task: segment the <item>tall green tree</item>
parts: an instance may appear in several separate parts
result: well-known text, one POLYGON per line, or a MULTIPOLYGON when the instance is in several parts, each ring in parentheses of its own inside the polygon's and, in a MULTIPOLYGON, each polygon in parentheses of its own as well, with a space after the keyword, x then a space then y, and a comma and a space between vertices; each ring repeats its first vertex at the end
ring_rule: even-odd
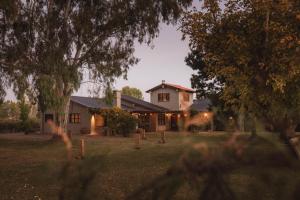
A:
POLYGON ((196 57, 202 62, 193 67, 200 72, 194 76, 194 80, 200 79, 199 83, 195 85, 200 91, 211 83, 220 88, 221 96, 227 106, 233 107, 237 110, 243 106, 264 122, 272 125, 274 129, 280 132, 282 137, 287 139, 293 135, 296 126, 300 121, 300 33, 299 25, 300 21, 300 1, 296 0, 239 0, 227 0, 223 1, 213 0, 204 0, 202 10, 187 12, 182 22, 182 30, 184 35, 189 37, 191 53, 188 57, 196 57))
POLYGON ((100 84, 106 85, 112 82, 115 77, 125 76, 129 67, 137 63, 138 59, 133 56, 135 41, 150 43, 158 34, 160 22, 175 23, 184 9, 191 4, 191 0, 119 0, 103 0, 99 1, 91 0, 31 0, 27 1, 19 0, 5 0, 0 2, 0 71, 4 70, 7 75, 21 73, 23 79, 19 79, 17 90, 23 92, 25 88, 29 88, 42 109, 54 109, 57 117, 57 125, 66 128, 68 109, 71 94, 79 88, 85 72, 89 73, 89 78, 100 84))
POLYGON ((126 86, 124 88, 123 86, 121 93, 122 91, 122 94, 134 97, 139 99, 143 99, 143 95, 140 89, 132 87, 126 86))

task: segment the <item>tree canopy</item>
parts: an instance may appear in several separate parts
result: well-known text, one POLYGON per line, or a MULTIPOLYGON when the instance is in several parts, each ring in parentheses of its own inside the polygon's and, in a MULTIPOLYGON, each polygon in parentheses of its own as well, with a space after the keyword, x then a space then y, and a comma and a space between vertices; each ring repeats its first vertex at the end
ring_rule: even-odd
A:
POLYGON ((300 31, 299 27, 300 19, 300 0, 286 0, 272 1, 258 0, 254 1, 244 0, 239 1, 233 0, 220 1, 216 0, 204 0, 202 10, 187 12, 182 22, 182 33, 189 38, 191 52, 187 58, 188 65, 199 72, 192 77, 193 85, 199 89, 200 95, 204 95, 208 92, 219 92, 226 105, 237 109, 243 105, 249 111, 253 112, 265 122, 271 123, 276 129, 287 134, 293 131, 295 127, 300 121, 300 31))
POLYGON ((134 97, 139 99, 143 99, 143 95, 140 89, 132 87, 126 86, 124 88, 123 86, 121 93, 122 91, 122 94, 134 97))

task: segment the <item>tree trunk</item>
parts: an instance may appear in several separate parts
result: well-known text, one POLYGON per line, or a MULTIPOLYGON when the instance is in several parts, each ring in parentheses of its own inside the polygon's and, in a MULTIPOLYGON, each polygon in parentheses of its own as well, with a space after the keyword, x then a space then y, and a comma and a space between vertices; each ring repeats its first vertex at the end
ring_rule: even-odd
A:
POLYGON ((61 102, 63 102, 62 105, 61 104, 56 112, 56 118, 55 123, 57 132, 56 130, 56 132, 57 136, 61 137, 63 133, 64 134, 67 134, 67 128, 69 113, 70 97, 65 97, 64 101, 61 102))
POLYGON ((68 131, 67 128, 69 117, 69 111, 70 101, 70 97, 66 97, 64 108, 63 116, 61 117, 63 117, 62 121, 61 126, 62 131, 67 134, 68 131))
POLYGON ((245 132, 245 109, 244 104, 242 104, 239 110, 238 119, 238 123, 239 131, 241 132, 245 132))
POLYGON ((68 137, 67 130, 68 118, 69 114, 70 96, 68 96, 63 98, 65 99, 62 101, 62 105, 58 106, 59 107, 61 108, 60 111, 56 111, 57 118, 56 119, 56 125, 55 123, 56 129, 56 134, 53 135, 54 140, 56 138, 62 140, 65 144, 65 146, 67 150, 67 157, 70 162, 72 159, 72 143, 69 136, 68 137))

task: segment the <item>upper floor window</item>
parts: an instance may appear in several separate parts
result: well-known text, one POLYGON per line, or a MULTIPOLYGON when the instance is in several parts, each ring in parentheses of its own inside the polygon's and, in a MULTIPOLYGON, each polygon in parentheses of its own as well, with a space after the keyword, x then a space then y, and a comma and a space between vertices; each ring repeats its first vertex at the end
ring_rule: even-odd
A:
POLYGON ((183 101, 187 102, 190 101, 190 95, 187 93, 182 93, 183 95, 183 101))
POLYGON ((73 113, 69 114, 69 122, 72 123, 76 124, 80 123, 80 114, 78 113, 73 113))
POLYGON ((158 102, 165 102, 170 101, 170 94, 168 93, 159 93, 158 96, 158 102))

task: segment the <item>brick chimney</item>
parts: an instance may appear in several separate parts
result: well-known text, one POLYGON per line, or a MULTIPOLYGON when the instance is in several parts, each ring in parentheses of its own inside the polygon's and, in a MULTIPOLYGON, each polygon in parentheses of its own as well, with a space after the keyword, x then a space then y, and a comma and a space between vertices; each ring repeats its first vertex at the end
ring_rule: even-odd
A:
POLYGON ((121 91, 117 90, 114 90, 114 99, 113 103, 114 101, 114 106, 120 108, 121 108, 121 91))

